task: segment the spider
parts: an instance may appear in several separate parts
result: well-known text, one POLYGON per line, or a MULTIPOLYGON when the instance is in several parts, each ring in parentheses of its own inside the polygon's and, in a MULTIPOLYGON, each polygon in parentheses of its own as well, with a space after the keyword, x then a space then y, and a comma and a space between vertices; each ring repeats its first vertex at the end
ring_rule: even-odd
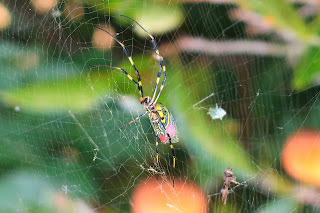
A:
POLYGON ((121 128, 119 129, 121 130, 130 124, 138 120, 142 117, 148 114, 152 126, 156 137, 156 158, 157 164, 159 161, 159 148, 158 137, 161 142, 165 144, 169 142, 172 153, 173 161, 173 167, 175 168, 176 163, 176 159, 174 149, 172 143, 176 143, 179 141, 177 128, 176 123, 171 112, 162 104, 157 102, 158 99, 165 85, 166 80, 167 76, 165 63, 163 58, 160 54, 155 40, 153 36, 144 29, 141 25, 131 18, 121 15, 121 16, 129 19, 139 26, 151 39, 152 44, 155 52, 157 56, 157 60, 159 63, 159 70, 157 74, 156 84, 152 98, 149 96, 144 96, 140 74, 135 65, 132 58, 129 54, 127 49, 123 43, 122 43, 108 32, 106 30, 96 27, 98 29, 103 31, 113 38, 116 42, 122 46, 124 53, 130 62, 137 76, 137 81, 131 76, 123 69, 119 67, 115 67, 104 65, 92 65, 95 66, 102 66, 114 68, 121 71, 124 74, 136 85, 139 91, 140 95, 140 102, 143 106, 145 108, 146 112, 140 115, 121 128), (160 79, 162 72, 164 77, 159 92, 158 87, 160 79), (158 92, 157 96, 156 94, 157 90, 158 92))

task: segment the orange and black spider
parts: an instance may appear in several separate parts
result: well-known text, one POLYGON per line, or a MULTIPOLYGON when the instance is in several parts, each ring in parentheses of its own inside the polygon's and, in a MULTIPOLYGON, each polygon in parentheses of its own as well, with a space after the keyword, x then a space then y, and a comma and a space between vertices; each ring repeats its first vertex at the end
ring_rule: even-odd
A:
POLYGON ((164 87, 167 77, 166 72, 166 68, 165 63, 163 58, 160 54, 155 40, 153 36, 146 31, 141 25, 134 20, 126 16, 122 15, 121 16, 129 19, 139 26, 150 38, 159 63, 159 70, 157 76, 156 83, 154 91, 152 98, 149 96, 143 96, 143 91, 141 79, 139 72, 135 65, 124 44, 122 43, 108 32, 106 30, 96 27, 105 32, 110 36, 118 43, 122 46, 124 53, 129 60, 137 76, 137 82, 123 69, 118 67, 114 67, 105 65, 93 65, 96 66, 102 66, 111 67, 119 70, 129 78, 137 87, 139 91, 140 95, 140 103, 146 108, 146 112, 136 118, 128 123, 128 124, 121 128, 121 130, 130 124, 138 120, 144 116, 148 113, 150 121, 154 130, 156 138, 156 160, 158 164, 159 158, 158 137, 163 144, 169 142, 172 153, 173 159, 173 168, 176 164, 176 159, 174 149, 172 143, 175 143, 179 141, 177 128, 176 123, 172 115, 168 109, 162 104, 157 102, 158 99, 164 87), (157 95, 156 94, 162 72, 164 77, 161 86, 157 95))

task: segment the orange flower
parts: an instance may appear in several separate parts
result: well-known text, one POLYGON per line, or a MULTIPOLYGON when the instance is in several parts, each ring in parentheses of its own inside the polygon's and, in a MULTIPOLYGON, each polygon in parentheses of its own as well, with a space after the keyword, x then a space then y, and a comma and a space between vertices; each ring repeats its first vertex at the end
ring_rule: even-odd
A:
POLYGON ((285 170, 288 174, 294 178, 303 182, 320 186, 320 132, 308 130, 301 130, 289 136, 283 148, 282 155, 282 163, 285 170))
POLYGON ((162 182, 160 177, 158 182, 156 179, 149 179, 143 182, 137 186, 132 196, 132 212, 137 213, 147 213, 151 212, 156 213, 164 213, 162 212, 171 213, 181 212, 188 213, 204 213, 208 211, 207 202, 205 195, 197 186, 189 182, 181 181, 175 181, 174 187, 172 186, 172 182, 162 182))

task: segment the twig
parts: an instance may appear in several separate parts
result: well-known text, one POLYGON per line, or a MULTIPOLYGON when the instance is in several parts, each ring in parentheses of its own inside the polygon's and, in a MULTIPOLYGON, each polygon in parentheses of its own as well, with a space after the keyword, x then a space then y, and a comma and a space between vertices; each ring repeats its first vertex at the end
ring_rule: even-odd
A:
MULTIPOLYGON (((235 4, 238 2, 235 0, 179 0, 179 2, 183 2, 198 3, 205 3, 222 4, 235 4)), ((288 0, 291 1, 293 3, 307 4, 315 6, 318 6, 319 4, 320 3, 316 0, 288 0)))
POLYGON ((289 50, 290 49, 288 45, 282 45, 263 41, 253 40, 219 41, 214 41, 207 39, 196 37, 185 36, 177 41, 177 47, 179 51, 206 53, 210 55, 218 56, 223 55, 244 55, 242 54, 254 55, 267 56, 265 55, 277 56, 282 57, 287 55, 289 50))
POLYGON ((201 107, 194 107, 197 105, 201 103, 214 95, 214 93, 213 93, 209 95, 204 98, 198 102, 193 105, 192 107, 195 109, 206 109, 207 111, 207 108, 201 107))

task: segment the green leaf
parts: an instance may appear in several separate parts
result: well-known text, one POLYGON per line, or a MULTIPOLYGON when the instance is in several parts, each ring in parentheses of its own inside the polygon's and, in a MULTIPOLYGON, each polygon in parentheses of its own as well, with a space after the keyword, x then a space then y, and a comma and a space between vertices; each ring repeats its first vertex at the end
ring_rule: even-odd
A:
POLYGON ((22 110, 37 112, 58 112, 71 110, 80 111, 84 111, 89 109, 98 102, 99 98, 104 94, 107 94, 108 88, 111 89, 107 85, 108 79, 105 73, 101 74, 94 73, 89 78, 81 76, 73 78, 61 79, 56 82, 42 82, 33 84, 29 86, 23 87, 16 90, 9 90, 1 92, 0 97, 4 103, 10 106, 18 106, 22 110))
POLYGON ((271 213, 275 212, 282 213, 292 212, 296 211, 296 208, 297 206, 294 201, 293 198, 287 198, 283 199, 280 199, 272 201, 274 202, 269 202, 265 205, 264 205, 255 212, 262 213, 271 213))
POLYGON ((320 48, 318 47, 309 47, 305 53, 301 58, 299 63, 296 69, 295 68, 293 83, 293 88, 299 90, 305 89, 306 87, 310 86, 315 83, 319 83, 315 81, 319 78, 320 70, 320 48))
POLYGON ((41 206, 46 207, 47 211, 49 209, 53 210, 53 204, 51 200, 54 192, 53 186, 44 178, 38 175, 29 173, 28 171, 19 171, 11 174, 5 177, 0 180, 0 209, 5 210, 11 212, 17 211, 19 212, 33 205, 41 206))
MULTIPOLYGON (((141 8, 141 10, 132 10, 136 12, 133 16, 136 21, 142 26, 151 34, 160 34, 165 33, 177 28, 182 24, 183 18, 183 13, 180 7, 176 4, 170 4, 168 5, 165 1, 161 4, 157 4, 147 8, 141 8)), ((134 28, 139 36, 147 36, 145 32, 138 26, 134 24, 134 28)))
MULTIPOLYGON (((21 171, 16 171, 0 179, 0 211, 3 212, 55 212, 59 209, 63 212, 77 212, 78 206, 81 201, 82 206, 89 208, 84 202, 79 200, 75 201, 72 201, 67 194, 69 193, 68 188, 63 188, 61 184, 62 180, 63 179, 55 177, 57 182, 53 181, 49 178, 46 178, 44 174, 31 172, 27 170, 19 170, 21 171), (59 188, 55 188, 56 183, 59 183, 59 188), (58 205, 62 203, 65 205, 58 205)), ((87 183, 86 181, 82 180, 79 185, 87 183)), ((69 186, 75 186, 74 183, 69 186)), ((92 186, 88 187, 92 190, 92 186)), ((77 176, 73 174, 72 176, 77 176)))
MULTIPOLYGON (((120 3, 117 1, 105 1, 104 4, 96 5, 103 14, 111 12, 118 15, 117 20, 122 23, 127 23, 133 24, 132 21, 120 16, 121 15, 125 15, 135 20, 151 34, 160 34, 165 33, 177 28, 182 24, 184 16, 182 8, 178 3, 170 2, 170 4, 165 1, 149 1, 127 0, 120 3), (134 10, 130 10, 129 8, 135 8, 134 10)), ((148 36, 141 28, 134 24, 134 28, 140 36, 146 37, 148 36)))

